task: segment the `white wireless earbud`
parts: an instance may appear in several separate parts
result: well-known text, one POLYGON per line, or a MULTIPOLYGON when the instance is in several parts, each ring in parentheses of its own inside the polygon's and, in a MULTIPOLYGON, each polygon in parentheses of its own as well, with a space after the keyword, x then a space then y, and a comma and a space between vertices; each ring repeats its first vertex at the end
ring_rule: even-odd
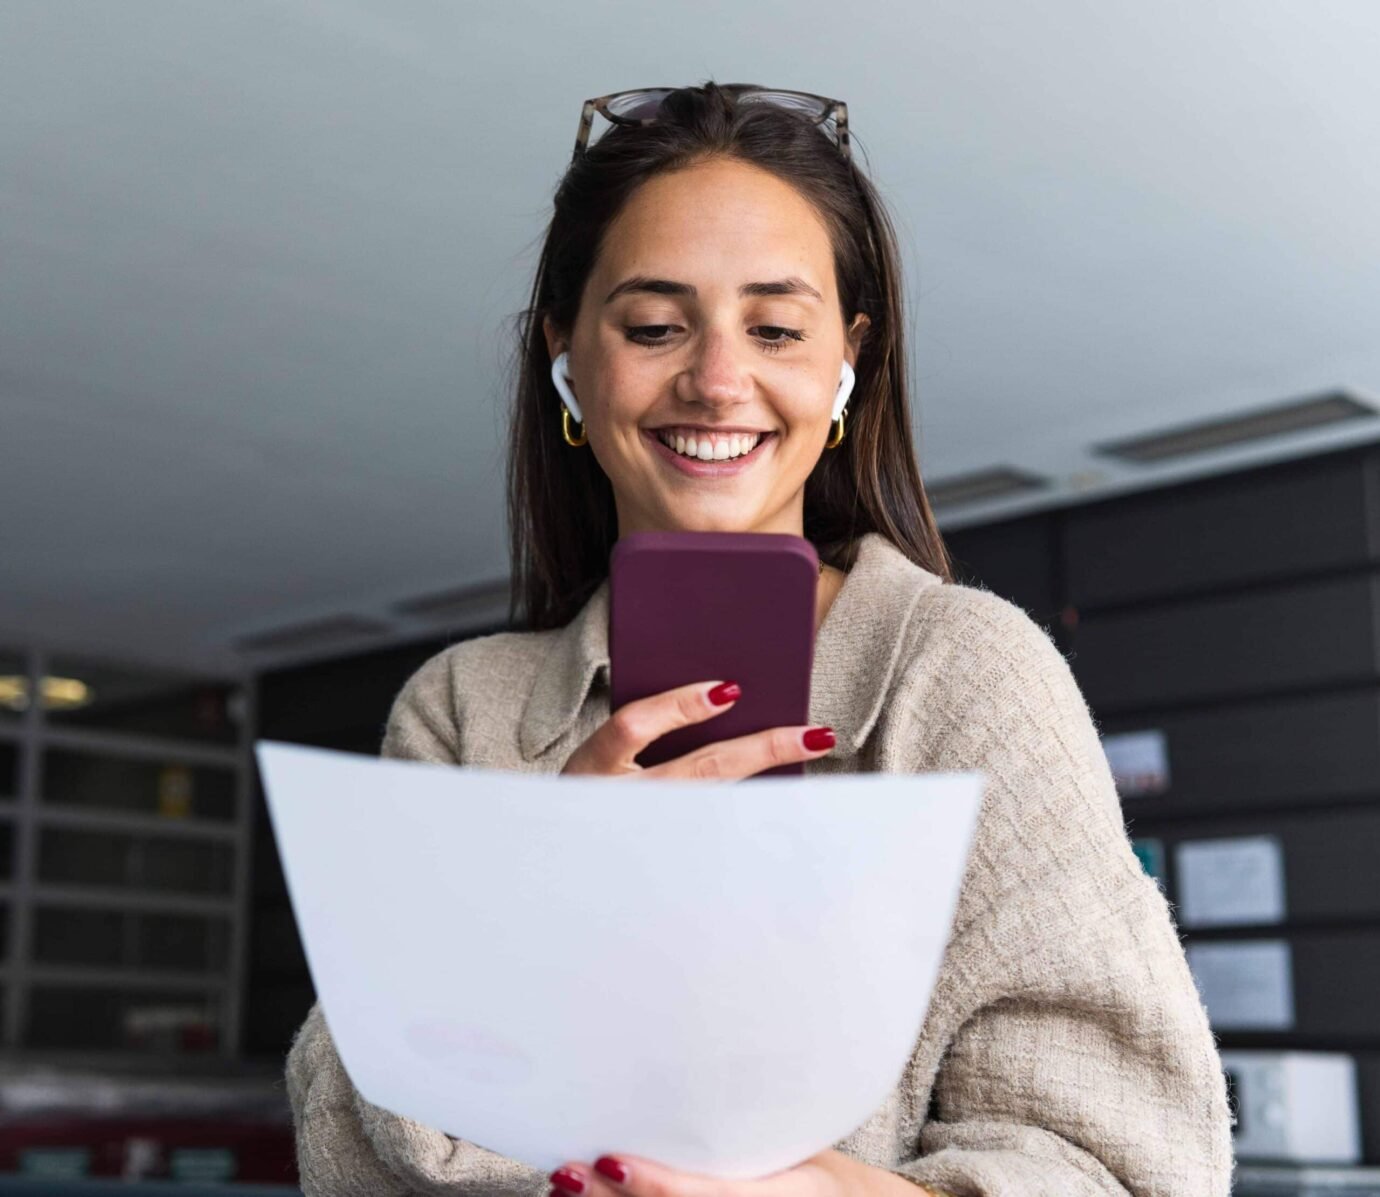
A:
POLYGON ((840 382, 832 412, 831 421, 838 420, 851 394, 855 380, 855 373, 846 359, 842 364, 840 382))
POLYGON ((583 424, 583 418, 581 409, 570 386, 570 379, 566 371, 568 360, 568 352, 562 352, 552 363, 551 373, 552 381, 574 420, 579 423, 583 424))

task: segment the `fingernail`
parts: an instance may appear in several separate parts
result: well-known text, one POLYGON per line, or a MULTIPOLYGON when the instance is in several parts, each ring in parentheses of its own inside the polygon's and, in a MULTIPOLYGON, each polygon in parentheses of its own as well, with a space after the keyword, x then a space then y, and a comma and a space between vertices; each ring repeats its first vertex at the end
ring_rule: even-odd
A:
POLYGON ((835 732, 829 727, 818 727, 807 730, 803 735, 803 743, 806 748, 812 750, 822 750, 834 747, 836 742, 835 732))
POLYGON ((716 705, 724 705, 741 697, 741 688, 736 682, 728 681, 713 687, 708 693, 709 701, 716 705))
POLYGON ((604 1156, 595 1161, 594 1168, 602 1175, 620 1184, 627 1182, 629 1174, 628 1167, 613 1157, 604 1156))
POLYGON ((583 1192, 586 1186, 584 1181, 577 1175, 568 1169, 561 1168, 551 1174, 549 1179, 553 1186, 565 1192, 577 1194, 583 1192))

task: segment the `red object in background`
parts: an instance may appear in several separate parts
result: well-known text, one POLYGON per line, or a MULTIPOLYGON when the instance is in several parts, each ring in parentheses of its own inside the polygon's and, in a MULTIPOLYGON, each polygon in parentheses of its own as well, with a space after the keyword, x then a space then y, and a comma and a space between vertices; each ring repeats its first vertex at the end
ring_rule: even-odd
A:
POLYGON ((142 1160, 138 1175, 127 1179, 155 1179, 171 1177, 172 1152, 181 1149, 230 1152, 235 1163, 232 1180, 282 1185, 298 1183, 292 1126, 279 1123, 229 1118, 111 1117, 49 1114, 0 1121, 0 1173, 19 1173, 23 1152, 35 1149, 85 1148, 89 1153, 89 1175, 93 1177, 126 1177, 126 1161, 134 1155, 142 1160), (130 1152, 130 1142, 140 1140, 139 1152, 130 1152))

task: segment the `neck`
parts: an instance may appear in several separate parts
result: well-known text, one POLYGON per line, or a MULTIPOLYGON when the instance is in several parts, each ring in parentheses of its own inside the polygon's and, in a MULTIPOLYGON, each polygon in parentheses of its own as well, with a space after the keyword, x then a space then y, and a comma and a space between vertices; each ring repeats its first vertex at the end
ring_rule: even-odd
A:
POLYGON ((829 610, 842 587, 846 574, 843 572, 826 565, 819 579, 816 596, 815 625, 816 637, 829 610))

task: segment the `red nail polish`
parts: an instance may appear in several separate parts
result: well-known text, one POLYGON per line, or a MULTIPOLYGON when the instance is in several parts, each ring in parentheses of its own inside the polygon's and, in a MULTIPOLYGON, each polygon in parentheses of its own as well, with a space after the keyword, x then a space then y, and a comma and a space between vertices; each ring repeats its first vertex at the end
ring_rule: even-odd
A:
POLYGON ((724 705, 739 698, 741 694, 741 687, 735 682, 728 681, 716 686, 708 692, 709 701, 716 705, 724 705))
POLYGON ((613 1157, 604 1156, 595 1161, 594 1168, 602 1175, 618 1183, 624 1183, 628 1179, 629 1173, 628 1167, 613 1157))
POLYGON ((549 1179, 552 1185, 564 1192, 576 1194, 583 1192, 586 1187, 585 1182, 577 1175, 568 1169, 561 1168, 551 1174, 549 1179))
POLYGON ((812 750, 820 750, 833 748, 836 742, 836 738, 832 728, 826 727, 808 729, 803 735, 803 743, 806 748, 812 750))

